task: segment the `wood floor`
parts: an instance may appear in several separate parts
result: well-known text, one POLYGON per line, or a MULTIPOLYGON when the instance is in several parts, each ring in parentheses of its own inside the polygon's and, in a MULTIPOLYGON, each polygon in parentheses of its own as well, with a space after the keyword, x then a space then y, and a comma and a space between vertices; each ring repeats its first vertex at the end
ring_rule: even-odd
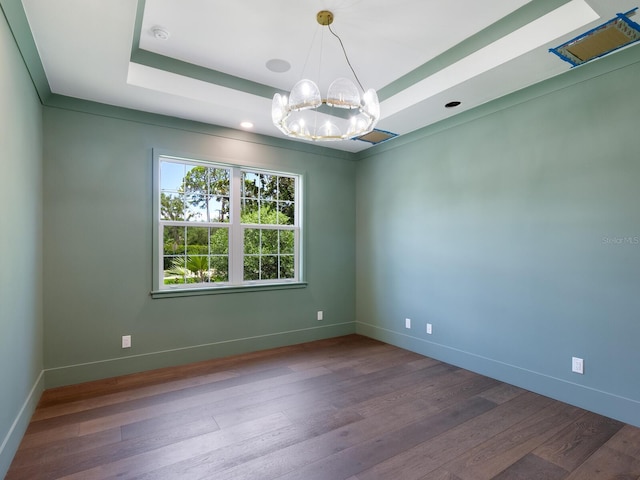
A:
POLYGON ((639 429, 446 364, 363 337, 355 335, 46 391, 35 413, 6 479, 136 479, 140 480, 225 479, 365 480, 378 479, 407 480, 537 479, 558 480, 640 479, 640 433, 639 429))

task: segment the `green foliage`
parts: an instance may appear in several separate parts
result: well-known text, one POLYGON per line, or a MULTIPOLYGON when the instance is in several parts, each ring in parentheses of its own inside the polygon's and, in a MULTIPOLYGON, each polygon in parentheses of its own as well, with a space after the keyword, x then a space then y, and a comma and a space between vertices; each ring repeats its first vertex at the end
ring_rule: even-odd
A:
MULTIPOLYGON (((244 233, 244 280, 257 280, 293 278, 294 231, 288 230, 283 230, 260 228, 245 228, 244 233)), ((261 210, 243 212, 241 220, 243 224, 281 225, 289 223, 289 218, 279 211, 259 209, 261 210)))
POLYGON ((186 257, 174 257, 169 268, 165 270, 165 284, 223 282, 228 281, 228 257, 222 256, 194 255, 189 255, 186 257))
POLYGON ((161 192, 161 218, 167 220, 189 220, 189 218, 184 218, 185 203, 181 197, 168 194, 161 192))
POLYGON ((223 168, 219 168, 199 166, 193 166, 187 173, 184 178, 184 187, 186 203, 194 207, 206 211, 206 221, 225 222, 229 222, 230 202, 229 198, 230 188, 230 183, 229 170, 223 168), (218 213, 210 211, 211 207, 210 201, 215 198, 216 202, 221 204, 221 208, 218 213))

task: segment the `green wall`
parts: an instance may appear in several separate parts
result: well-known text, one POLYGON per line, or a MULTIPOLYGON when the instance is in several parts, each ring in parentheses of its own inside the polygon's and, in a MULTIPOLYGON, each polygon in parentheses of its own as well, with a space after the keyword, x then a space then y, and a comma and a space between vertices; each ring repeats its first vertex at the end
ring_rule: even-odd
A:
MULTIPOLYGON (((4 252, 0 280, 0 477, 4 476, 44 386, 52 387, 243 352, 357 332, 500 379, 640 426, 640 321, 640 209, 637 125, 640 46, 589 64, 552 80, 355 155, 51 95, 23 16, 11 13, 23 39, 19 42, 43 101, 42 107, 4 18, 0 19, 0 160, 2 167, 0 251, 4 252), (152 299, 151 169, 153 148, 305 175, 305 288, 152 299), (571 356, 585 358, 585 376, 570 373, 571 356), (127 333, 133 336, 132 349, 120 349, 120 338, 127 333), (434 335, 424 334, 426 322, 433 323, 434 335), (412 330, 404 329, 404 318, 412 318, 412 330), (316 310, 324 310, 324 321, 316 321, 316 310)), ((5 13, 20 3, 0 0, 5 13)))
POLYGON ((221 129, 193 123, 167 119, 164 126, 50 107, 44 107, 44 273, 45 341, 44 356, 47 387, 61 385, 254 350, 351 333, 355 332, 355 162, 323 153, 326 149, 315 149, 318 153, 285 148, 236 131, 232 139, 220 134, 221 129), (152 151, 155 147, 166 151, 304 174, 304 260, 306 288, 184 297, 152 299, 152 151), (132 334, 133 348, 124 350, 120 348, 121 335, 132 334), (318 310, 325 312, 323 322, 315 318, 318 310))
POLYGON ((634 64, 520 103, 512 99, 513 106, 377 153, 359 162, 357 172, 357 332, 362 333, 640 426, 640 293, 640 157, 638 153, 638 128, 640 63, 634 64), (571 356, 585 359, 585 375, 571 373, 571 356), (433 324, 433 335, 425 335, 426 322, 433 324), (404 328, 405 317, 413 320, 412 330, 404 328))
POLYGON ((42 165, 41 161, 42 143, 42 108, 4 17, 0 11, 0 209, 0 250, 2 257, 0 276, 0 477, 3 478, 15 453, 43 387, 42 378, 42 236, 42 165))

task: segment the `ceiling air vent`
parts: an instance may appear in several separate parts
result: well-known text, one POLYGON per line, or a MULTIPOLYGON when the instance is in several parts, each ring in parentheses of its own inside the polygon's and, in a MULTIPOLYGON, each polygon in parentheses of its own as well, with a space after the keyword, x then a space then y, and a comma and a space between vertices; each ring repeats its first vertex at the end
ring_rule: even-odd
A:
POLYGON ((375 145, 386 141, 398 136, 398 134, 378 129, 375 129, 370 132, 366 134, 359 137, 355 138, 355 140, 360 140, 375 145))
POLYGON ((555 54, 563 60, 569 63, 574 67, 603 56, 640 40, 640 26, 628 18, 635 14, 638 7, 624 14, 620 13, 613 19, 565 43, 555 48, 548 50, 555 54))

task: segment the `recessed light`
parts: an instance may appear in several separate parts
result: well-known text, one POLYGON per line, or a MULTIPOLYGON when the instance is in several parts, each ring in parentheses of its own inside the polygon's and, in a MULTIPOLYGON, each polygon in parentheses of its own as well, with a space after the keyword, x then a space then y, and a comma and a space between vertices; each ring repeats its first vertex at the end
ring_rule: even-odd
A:
POLYGON ((459 101, 452 101, 445 104, 446 109, 447 108, 454 108, 460 105, 462 103, 459 101))
POLYGON ((254 126, 252 122, 244 121, 240 123, 240 125, 242 128, 249 129, 253 128, 253 126, 254 126))
POLYGON ((151 32, 156 39, 162 40, 166 40, 170 37, 170 33, 165 29, 159 26, 155 26, 151 28, 151 32))
POLYGON ((285 60, 279 59, 271 59, 266 62, 267 69, 273 72, 278 73, 283 73, 288 71, 291 67, 290 63, 285 60))

